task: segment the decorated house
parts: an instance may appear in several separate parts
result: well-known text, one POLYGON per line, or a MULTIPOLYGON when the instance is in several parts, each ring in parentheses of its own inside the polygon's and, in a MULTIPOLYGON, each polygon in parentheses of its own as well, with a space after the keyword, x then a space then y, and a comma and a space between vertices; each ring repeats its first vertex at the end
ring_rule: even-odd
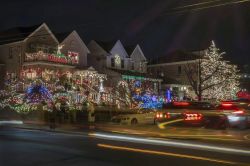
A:
POLYGON ((99 89, 105 77, 104 75, 99 74, 92 68, 87 66, 87 56, 90 52, 76 31, 69 33, 54 34, 44 22, 43 24, 30 27, 19 27, 0 32, 0 34, 3 39, 0 44, 0 60, 4 65, 4 78, 5 89, 22 93, 27 91, 28 87, 31 87, 33 83, 38 80, 53 93, 57 91, 61 88, 61 91, 73 92, 71 97, 80 102, 81 95, 86 97, 85 92, 88 92, 89 96, 95 101, 99 100, 98 97, 99 89))
POLYGON ((88 56, 88 63, 100 72, 106 74, 108 79, 105 83, 105 87, 108 89, 115 89, 112 87, 116 87, 115 93, 110 92, 108 95, 115 100, 112 102, 116 102, 122 99, 126 98, 126 103, 130 103, 130 106, 133 105, 133 96, 137 95, 143 95, 147 93, 149 95, 159 95, 159 91, 161 87, 161 80, 151 75, 147 75, 147 60, 142 51, 139 45, 133 46, 124 47, 120 40, 113 42, 100 42, 92 40, 88 45, 88 47, 91 53, 88 56), (122 96, 120 94, 119 86, 124 85, 128 95, 122 96))

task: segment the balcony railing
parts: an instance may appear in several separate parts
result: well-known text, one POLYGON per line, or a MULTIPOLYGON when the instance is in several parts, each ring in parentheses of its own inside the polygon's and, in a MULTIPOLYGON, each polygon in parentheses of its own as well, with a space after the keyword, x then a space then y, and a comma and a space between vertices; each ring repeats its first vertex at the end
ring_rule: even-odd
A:
POLYGON ((27 62, 36 62, 40 61, 45 62, 49 62, 62 64, 73 65, 77 65, 79 61, 78 58, 79 60, 78 54, 68 54, 68 56, 66 56, 63 54, 55 54, 45 53, 41 51, 34 53, 25 53, 25 56, 24 61, 27 62))

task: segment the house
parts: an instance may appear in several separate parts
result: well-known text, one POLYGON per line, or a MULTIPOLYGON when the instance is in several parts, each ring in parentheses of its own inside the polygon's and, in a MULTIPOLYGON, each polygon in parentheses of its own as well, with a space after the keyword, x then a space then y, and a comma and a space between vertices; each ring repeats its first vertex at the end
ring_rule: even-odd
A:
MULTIPOLYGON (((24 90, 30 85, 30 81, 37 79, 41 79, 49 84, 50 88, 56 88, 54 84, 60 79, 64 77, 70 81, 74 75, 74 73, 85 73, 86 77, 90 73, 97 73, 90 70, 88 70, 87 55, 90 53, 87 47, 75 30, 69 33, 54 34, 47 25, 45 23, 29 27, 19 27, 13 28, 0 32, 1 38, 3 38, 0 43, 0 62, 4 64, 5 71, 4 78, 13 83, 21 79, 19 89, 24 90)), ((83 80, 81 76, 74 76, 79 78, 74 78, 83 80)))
POLYGON ((195 51, 189 52, 181 50, 177 50, 165 56, 162 56, 158 58, 152 60, 148 66, 148 72, 153 75, 156 75, 163 80, 161 92, 162 91, 163 95, 169 88, 174 93, 177 100, 182 100, 185 96, 188 91, 192 91, 188 78, 186 74, 185 69, 187 66, 193 66, 195 67, 198 63, 198 59, 205 54, 205 50, 199 51, 195 51))
POLYGON ((106 74, 108 79, 106 82, 106 87, 112 87, 116 86, 118 82, 124 80, 131 86, 130 89, 134 89, 134 83, 139 81, 143 88, 142 92, 143 91, 148 90, 154 93, 158 94, 161 84, 161 79, 157 79, 156 77, 147 74, 147 60, 142 50, 139 45, 131 46, 126 46, 124 47, 120 40, 115 41, 105 42, 96 41, 92 40, 88 45, 90 52, 88 59, 89 65, 94 67, 98 72, 106 74), (148 86, 144 86, 145 83, 148 86))

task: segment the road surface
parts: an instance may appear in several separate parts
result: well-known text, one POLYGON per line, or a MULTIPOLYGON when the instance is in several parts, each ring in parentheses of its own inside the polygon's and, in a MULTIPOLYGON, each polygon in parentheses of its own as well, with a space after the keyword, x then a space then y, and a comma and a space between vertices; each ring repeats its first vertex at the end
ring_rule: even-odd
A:
POLYGON ((170 166, 179 165, 192 166, 196 165, 200 166, 223 165, 248 165, 250 162, 250 153, 249 149, 222 149, 226 147, 219 148, 207 146, 195 146, 195 144, 187 142, 164 139, 151 139, 144 137, 138 137, 127 135, 117 134, 106 132, 84 132, 81 134, 75 134, 23 129, 19 129, 7 127, 0 127, 0 166, 7 166, 62 166, 71 165, 78 166, 86 165, 90 166, 115 165, 113 166, 122 165, 138 165, 172 165, 170 166))

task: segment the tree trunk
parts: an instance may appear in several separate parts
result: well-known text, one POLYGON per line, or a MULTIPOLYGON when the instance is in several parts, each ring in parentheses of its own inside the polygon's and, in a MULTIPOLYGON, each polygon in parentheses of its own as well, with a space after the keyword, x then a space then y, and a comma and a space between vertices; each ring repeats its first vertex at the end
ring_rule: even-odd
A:
POLYGON ((202 99, 202 95, 200 93, 198 96, 198 101, 201 101, 202 99))

